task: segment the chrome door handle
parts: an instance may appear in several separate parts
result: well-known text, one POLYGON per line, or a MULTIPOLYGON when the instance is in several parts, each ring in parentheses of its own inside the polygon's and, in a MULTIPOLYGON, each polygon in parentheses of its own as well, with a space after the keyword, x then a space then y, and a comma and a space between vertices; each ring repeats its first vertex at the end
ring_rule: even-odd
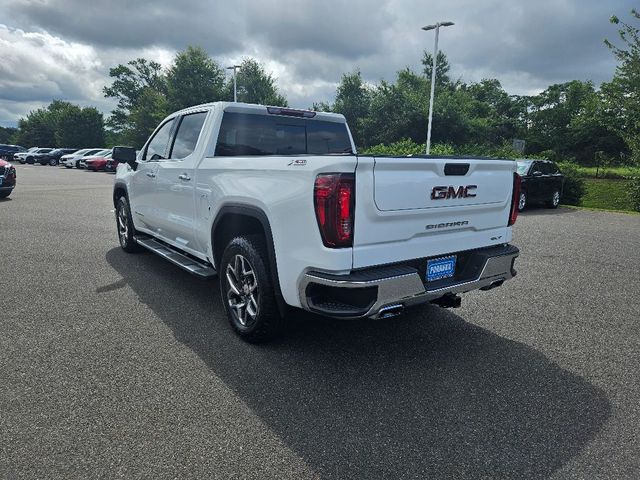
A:
POLYGON ((182 174, 178 176, 179 179, 184 181, 188 181, 192 178, 186 174, 182 174))
POLYGON ((155 178, 156 176, 156 174, 152 172, 147 172, 146 175, 151 178, 155 178))

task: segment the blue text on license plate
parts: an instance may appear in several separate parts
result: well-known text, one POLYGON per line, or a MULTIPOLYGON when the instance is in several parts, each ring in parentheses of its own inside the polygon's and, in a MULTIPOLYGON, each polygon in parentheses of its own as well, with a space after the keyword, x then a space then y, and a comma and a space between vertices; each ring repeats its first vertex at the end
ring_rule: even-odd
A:
POLYGON ((454 276, 455 272, 456 256, 443 257, 429 260, 427 261, 426 280, 430 282, 433 281, 454 276))

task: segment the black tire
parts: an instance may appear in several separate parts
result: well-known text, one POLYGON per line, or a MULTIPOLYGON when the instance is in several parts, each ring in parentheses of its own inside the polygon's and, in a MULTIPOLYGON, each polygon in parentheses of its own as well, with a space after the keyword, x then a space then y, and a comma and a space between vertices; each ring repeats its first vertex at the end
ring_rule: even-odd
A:
POLYGON ((528 199, 527 194, 525 191, 521 191, 519 200, 518 205, 518 211, 521 212, 527 207, 528 203, 528 199))
POLYGON ((54 158, 51 158, 49 161, 49 165, 52 166, 56 166, 58 165, 58 161, 54 158))
POLYGON ((552 209, 558 208, 558 207, 560 203, 561 194, 558 190, 554 190, 554 191, 550 200, 546 203, 546 207, 552 209))
POLYGON ((11 191, 8 191, 4 192, 0 192, 0 199, 8 198, 11 193, 11 191))
POLYGON ((136 243, 134 236, 135 232, 128 202, 125 196, 121 196, 117 201, 115 213, 116 217, 116 224, 120 246, 125 252, 134 253, 141 251, 142 247, 136 243))
POLYGON ((219 276, 222 301, 232 328, 244 340, 251 343, 263 342, 274 338, 282 332, 284 325, 284 320, 280 314, 277 303, 270 271, 264 237, 260 235, 249 235, 233 238, 224 250, 220 263, 219 276), (235 290, 231 285, 232 281, 235 285, 235 290))

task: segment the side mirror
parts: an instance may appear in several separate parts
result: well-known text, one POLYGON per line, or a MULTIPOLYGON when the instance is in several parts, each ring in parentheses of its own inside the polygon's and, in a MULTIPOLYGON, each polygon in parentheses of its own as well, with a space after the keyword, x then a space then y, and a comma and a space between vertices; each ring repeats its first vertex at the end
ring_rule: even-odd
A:
POLYGON ((533 174, 533 176, 541 176, 542 174, 542 172, 540 171, 534 171, 533 174))
POLYGON ((117 161, 120 163, 124 163, 128 164, 134 171, 137 167, 136 158, 136 151, 133 147, 119 146, 115 146, 112 151, 112 159, 117 161))

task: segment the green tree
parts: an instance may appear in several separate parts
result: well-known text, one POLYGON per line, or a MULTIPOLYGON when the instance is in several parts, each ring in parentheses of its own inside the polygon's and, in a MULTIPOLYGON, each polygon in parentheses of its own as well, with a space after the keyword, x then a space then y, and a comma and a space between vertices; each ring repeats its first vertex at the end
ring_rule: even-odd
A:
POLYGON ((130 116, 132 110, 138 106, 140 97, 145 89, 152 89, 161 94, 166 94, 166 78, 159 63, 141 58, 130 61, 125 65, 121 64, 110 69, 109 75, 114 79, 112 84, 104 87, 103 92, 106 98, 115 98, 118 102, 116 107, 107 121, 107 125, 115 132, 134 128, 130 116))
POLYGON ((364 120, 369 115, 369 111, 371 98, 370 92, 363 80, 360 71, 357 70, 351 73, 343 75, 337 89, 335 102, 331 110, 344 115, 351 130, 356 145, 363 145, 365 140, 364 135, 364 120))
MULTIPOLYGON (((442 50, 439 50, 437 55, 436 74, 436 89, 446 87, 452 87, 453 85, 449 76, 450 66, 447 56, 442 50)), ((433 60, 433 55, 425 50, 421 62, 423 66, 423 73, 430 82, 432 72, 433 60)))
MULTIPOLYGON (((585 122, 579 123, 576 119, 580 117, 586 119, 598 98, 592 82, 574 81, 552 85, 540 94, 532 98, 531 111, 529 115, 529 126, 527 134, 527 152, 536 153, 547 150, 551 150, 557 158, 573 157, 582 163, 591 163, 596 149, 592 146, 587 148, 583 145, 580 150, 573 140, 580 140, 581 134, 575 129, 586 127, 585 122)), ((584 131, 603 130, 596 118, 590 117, 594 120, 584 131)))
POLYGON ((103 116, 95 107, 87 107, 83 108, 73 105, 64 111, 58 120, 55 136, 57 145, 62 147, 79 148, 90 146, 96 147, 104 145, 105 137, 103 116))
POLYGON ((469 97, 466 102, 468 106, 466 113, 473 120, 471 125, 472 131, 476 125, 478 130, 471 132, 474 142, 490 145, 501 145, 520 135, 519 119, 521 115, 521 108, 516 99, 510 96, 502 87, 498 79, 484 79, 479 82, 461 86, 460 90, 464 91, 469 97))
POLYGON ((104 144, 104 137, 103 118, 102 114, 92 107, 83 108, 65 101, 55 100, 45 108, 39 109, 29 113, 26 118, 20 119, 16 140, 21 144, 25 146, 56 147, 72 147, 99 146, 104 144))
MULTIPOLYGON (((614 15, 610 22, 620 26, 619 35, 622 44, 619 48, 607 39, 604 43, 610 48, 619 62, 613 80, 600 86, 606 103, 606 108, 612 121, 611 126, 625 141, 632 153, 635 162, 640 163, 640 29, 636 26, 622 21, 614 15)), ((640 21, 640 13, 634 8, 631 12, 632 20, 640 21)))
POLYGON ((154 130, 169 112, 168 101, 164 95, 153 88, 147 87, 140 92, 139 98, 137 103, 131 111, 129 121, 132 127, 125 131, 120 138, 123 142, 136 148, 140 149, 154 130))
POLYGON ((186 50, 178 53, 175 57, 172 65, 169 69, 166 76, 168 108, 173 111, 199 104, 222 100, 224 96, 224 70, 212 59, 208 55, 204 49, 200 47, 188 46, 186 50))
POLYGON ((396 142, 404 138, 408 138, 417 143, 423 143, 426 138, 426 132, 429 96, 429 82, 423 75, 419 75, 407 68, 398 72, 395 83, 384 81, 372 88, 370 92, 369 115, 362 121, 364 136, 363 146, 367 147, 381 143, 388 144, 396 142))
MULTIPOLYGON (((267 73, 263 65, 251 58, 246 58, 242 61, 237 73, 237 98, 239 102, 252 103, 277 106, 289 106, 285 97, 279 93, 276 84, 276 79, 269 73, 267 73)), ((233 101, 233 77, 227 82, 225 98, 233 101)))
POLYGON ((51 117, 46 109, 43 108, 30 112, 25 118, 21 118, 18 123, 18 133, 16 137, 16 142, 26 147, 39 146, 55 146, 55 124, 51 121, 51 117))
POLYGON ((14 137, 18 131, 18 129, 14 127, 1 127, 0 125, 0 143, 5 144, 11 143, 13 141, 14 137))

